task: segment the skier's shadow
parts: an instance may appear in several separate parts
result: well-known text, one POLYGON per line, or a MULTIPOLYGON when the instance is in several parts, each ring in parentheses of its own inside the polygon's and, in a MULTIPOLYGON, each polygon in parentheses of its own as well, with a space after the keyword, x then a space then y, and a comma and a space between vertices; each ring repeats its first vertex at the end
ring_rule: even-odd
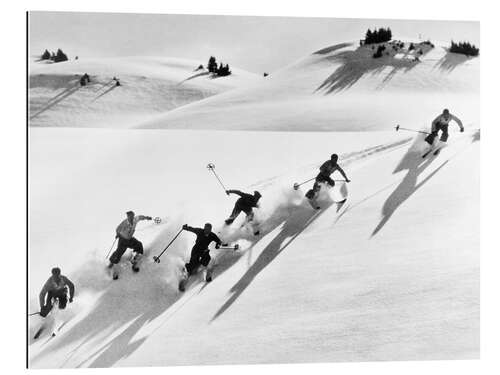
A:
POLYGON ((372 233, 371 237, 375 236, 384 226, 390 219, 395 211, 413 194, 436 174, 440 170, 448 163, 448 159, 444 162, 424 179, 418 183, 417 182, 419 175, 431 165, 434 159, 432 154, 423 160, 421 153, 415 150, 411 147, 398 165, 393 173, 396 173, 402 170, 407 170, 407 174, 386 200, 382 208, 382 218, 372 233))
POLYGON ((258 274, 262 271, 306 229, 310 225, 330 207, 334 202, 330 202, 327 206, 317 211, 313 210, 309 207, 303 206, 299 208, 285 220, 282 228, 278 235, 268 244, 255 261, 240 279, 230 290, 232 294, 230 298, 222 305, 211 320, 212 322, 225 312, 239 297, 252 282, 258 274))
POLYGON ((471 57, 461 54, 449 52, 449 49, 445 48, 446 54, 437 62, 436 67, 440 70, 447 73, 451 72, 459 66, 473 59, 475 57, 471 57))
POLYGON ((47 102, 45 103, 43 107, 36 112, 34 114, 30 115, 30 120, 32 120, 41 114, 45 112, 75 93, 80 89, 80 87, 77 83, 72 86, 67 88, 58 94, 53 97, 47 102))
POLYGON ((93 102, 97 101, 97 100, 107 94, 113 90, 117 88, 117 87, 115 84, 108 88, 103 92, 94 98, 92 101, 93 102))
MULTIPOLYGON (((418 65, 420 61, 410 58, 397 59, 392 57, 384 56, 379 59, 372 59, 374 51, 364 46, 352 50, 343 51, 325 58, 334 64, 338 65, 335 71, 328 76, 314 92, 322 92, 326 95, 337 93, 348 89, 365 76, 370 75, 378 76, 384 74, 383 78, 379 88, 386 84, 400 71, 407 73, 418 65), (386 74, 386 68, 391 68, 390 72, 386 74)), ((324 49, 325 53, 316 52, 316 54, 324 54, 331 53, 328 49, 324 49)), ((331 47, 332 51, 346 46, 340 44, 340 48, 331 47)), ((405 56, 409 54, 407 50, 401 49, 399 53, 407 52, 405 56)), ((417 55, 420 57, 427 53, 422 51, 422 55, 417 55)), ((388 50, 392 47, 388 46, 388 50)))

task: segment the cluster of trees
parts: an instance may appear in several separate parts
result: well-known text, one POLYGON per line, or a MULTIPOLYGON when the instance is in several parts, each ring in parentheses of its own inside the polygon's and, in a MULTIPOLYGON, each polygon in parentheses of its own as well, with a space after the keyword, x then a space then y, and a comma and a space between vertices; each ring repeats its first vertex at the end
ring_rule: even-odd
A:
POLYGON ((392 33, 390 29, 391 28, 380 28, 378 30, 376 29, 372 32, 369 28, 365 34, 365 38, 364 43, 367 44, 380 43, 384 42, 389 41, 392 39, 392 33))
POLYGON ((468 42, 462 42, 456 43, 453 41, 451 41, 451 45, 449 49, 450 52, 463 54, 467 56, 478 56, 479 54, 479 48, 478 48, 474 45, 468 42))
POLYGON ((223 63, 217 64, 216 58, 212 56, 211 56, 208 62, 207 69, 210 73, 213 73, 218 76, 227 76, 231 74, 230 68, 228 64, 224 65, 223 63))
POLYGON ((44 60, 51 60, 55 62, 58 62, 67 61, 68 59, 67 55, 60 49, 58 49, 56 53, 53 52, 51 53, 46 49, 42 55, 41 54, 41 59, 44 60))

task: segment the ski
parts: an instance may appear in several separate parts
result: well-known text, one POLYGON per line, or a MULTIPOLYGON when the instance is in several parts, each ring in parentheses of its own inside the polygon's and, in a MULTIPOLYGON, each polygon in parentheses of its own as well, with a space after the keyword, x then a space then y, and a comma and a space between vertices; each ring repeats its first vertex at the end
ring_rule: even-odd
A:
POLYGON ((431 152, 434 155, 438 155, 443 147, 445 147, 446 146, 442 144, 435 147, 432 147, 422 155, 422 158, 424 158, 430 154, 431 152))
POLYGON ((422 158, 424 158, 428 156, 434 149, 432 147, 422 155, 422 158))

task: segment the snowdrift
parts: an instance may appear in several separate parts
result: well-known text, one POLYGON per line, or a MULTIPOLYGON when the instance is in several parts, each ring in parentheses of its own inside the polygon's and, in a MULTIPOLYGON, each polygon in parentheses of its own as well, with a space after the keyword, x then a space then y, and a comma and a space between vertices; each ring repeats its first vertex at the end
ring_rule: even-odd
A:
POLYGON ((479 119, 479 71, 480 59, 452 53, 442 46, 431 48, 428 44, 415 42, 412 50, 408 41, 402 47, 395 41, 385 43, 386 49, 381 59, 372 57, 378 45, 360 46, 354 43, 343 43, 320 50, 284 68, 253 84, 181 107, 138 125, 145 128, 172 129, 176 128, 205 129, 287 131, 340 131, 387 130, 397 124, 412 127, 428 127, 431 120, 429 116, 439 113, 446 107, 463 119, 466 124, 477 124, 479 119))
POLYGON ((118 58, 81 59, 58 63, 31 62, 29 80, 29 114, 30 126, 69 127, 102 127, 125 128, 177 107, 238 87, 260 79, 257 75, 238 69, 232 69, 233 75, 215 78, 210 76, 206 70, 195 70, 201 62, 183 59, 152 57, 120 57, 118 58), (85 73, 89 74, 91 82, 85 86, 80 86, 79 79, 85 73), (120 79, 121 86, 117 87, 113 77, 120 79))
MULTIPOLYGON (((36 297, 52 266, 57 265, 77 284, 77 297, 54 325, 66 324, 52 339, 49 332, 28 347, 31 368, 183 365, 337 361, 460 359, 479 358, 479 130, 468 129, 464 134, 453 133, 448 146, 437 157, 421 158, 422 139, 395 132, 351 132, 313 133, 180 131, 31 128, 30 229, 30 284, 31 310, 37 311, 36 297), (202 275, 198 275, 184 294, 177 292, 178 273, 195 239, 191 233, 183 233, 157 265, 152 261, 185 222, 198 227, 209 221, 225 240, 238 242, 242 249, 236 252, 211 250, 217 264, 211 284, 202 283, 202 275), (106 273, 104 258, 113 239, 114 230, 127 210, 164 218, 160 226, 147 221, 139 225, 135 236, 145 244, 146 259, 139 274, 132 274, 124 256, 123 277, 114 283, 106 273), (317 212, 302 200, 308 185, 293 191, 292 184, 313 177, 317 168, 334 150, 340 155, 340 162, 351 179, 348 201, 341 206, 327 200, 317 212), (262 191, 263 197, 257 217, 262 221, 262 234, 257 237, 241 226, 242 216, 229 229, 221 227, 233 204, 206 168, 207 162, 213 162, 229 188, 262 191), (259 145, 246 152, 236 145, 259 145), (67 170, 79 171, 68 179, 67 170)), ((29 321, 32 331, 39 323, 36 316, 29 321)))

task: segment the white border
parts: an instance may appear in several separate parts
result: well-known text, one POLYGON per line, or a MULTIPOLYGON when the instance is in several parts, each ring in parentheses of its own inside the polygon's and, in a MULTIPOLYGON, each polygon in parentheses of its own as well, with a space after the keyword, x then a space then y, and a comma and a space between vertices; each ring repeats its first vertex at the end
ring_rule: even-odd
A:
MULTIPOLYGON (((343 374, 411 374, 434 373, 445 374, 500 373, 500 367, 497 360, 500 315, 498 297, 500 266, 498 238, 495 234, 499 229, 497 214, 500 210, 498 197, 499 187, 498 146, 500 121, 494 117, 494 111, 498 105, 498 72, 499 60, 497 11, 493 1, 488 5, 478 2, 461 3, 453 1, 420 0, 413 2, 393 1, 324 1, 314 0, 295 2, 288 1, 254 0, 243 2, 224 0, 171 0, 163 2, 145 0, 137 1, 105 1, 87 0, 83 2, 22 0, 2 5, 2 19, 0 23, 3 49, 0 90, 2 94, 1 141, 0 147, 2 166, 1 218, 3 263, 1 273, 3 290, 2 319, 2 337, 0 341, 2 357, 1 367, 4 372, 17 374, 25 371, 25 274, 25 79, 25 10, 50 10, 151 13, 219 14, 372 18, 476 20, 481 21, 481 71, 482 105, 481 175, 481 360, 471 361, 399 362, 373 363, 346 363, 299 365, 150 368, 139 370, 148 374, 193 374, 201 372, 205 374, 222 374, 279 373, 296 374, 313 371, 319 374, 336 372, 343 374)), ((137 368, 98 370, 97 372, 132 374, 138 372, 137 368)), ((80 374, 95 374, 96 370, 80 370, 80 374)), ((67 374, 70 370, 62 370, 59 374, 67 374)), ((456 176, 459 180, 468 176, 456 176)), ((49 372, 38 370, 41 374, 49 372)))

